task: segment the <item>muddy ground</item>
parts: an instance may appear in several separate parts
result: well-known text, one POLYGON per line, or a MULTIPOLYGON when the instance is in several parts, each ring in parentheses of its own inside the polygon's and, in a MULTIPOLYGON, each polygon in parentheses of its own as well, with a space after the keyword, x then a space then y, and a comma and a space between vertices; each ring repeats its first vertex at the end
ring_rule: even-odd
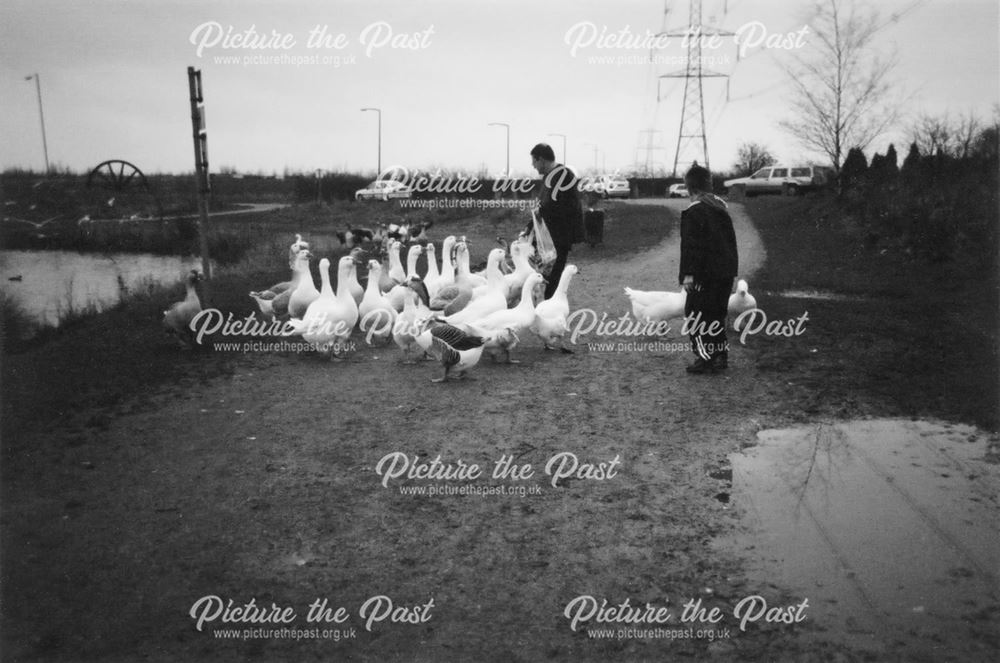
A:
MULTIPOLYGON (((141 400, 122 402, 112 415, 74 412, 71 423, 39 422, 6 435, 3 461, 3 660, 432 661, 861 660, 891 658, 891 653, 862 651, 824 635, 822 623, 756 625, 720 638, 594 639, 582 627, 573 632, 563 610, 577 596, 667 607, 677 613, 690 598, 728 613, 739 599, 759 593, 775 606, 802 600, 778 586, 747 583, 739 556, 719 551, 711 542, 736 526, 717 469, 762 429, 818 417, 870 415, 879 405, 842 399, 803 412, 802 404, 823 401, 826 387, 809 369, 775 368, 774 361, 834 345, 838 340, 811 334, 771 341, 764 366, 753 339, 733 346, 728 373, 693 377, 683 371, 691 355, 670 349, 593 349, 582 343, 571 356, 544 351, 533 337, 514 352, 520 365, 481 364, 467 381, 431 385, 434 364, 400 365, 398 349, 362 349, 335 365, 314 356, 267 352, 235 353, 217 376, 152 387, 141 400), (220 638, 218 620, 197 631, 189 610, 207 595, 295 608, 294 628, 315 628, 304 619, 309 605, 321 598, 351 614, 337 629, 357 631, 349 639, 220 638), (527 495, 406 495, 399 487, 463 485, 461 481, 394 480, 384 488, 375 470, 381 458, 394 451, 446 463, 478 463, 488 473, 504 454, 535 467, 534 477, 519 481, 481 477, 473 485, 529 488, 527 495), (422 623, 375 623, 368 632, 358 610, 367 598, 380 595, 409 608, 433 602, 422 623), (552 455, 570 451, 586 464, 619 461, 614 477, 563 479, 553 486, 543 469, 552 455)), ((657 210, 668 233, 651 244, 615 222, 613 205, 606 233, 627 237, 636 250, 626 253, 581 247, 570 257, 581 269, 570 290, 571 305, 618 317, 628 309, 621 287, 675 288, 678 250, 675 225, 680 202, 657 210)), ((740 206, 734 206, 742 273, 751 283, 765 259, 764 244, 740 206)), ((195 353, 177 353, 180 364, 201 361, 195 353)))

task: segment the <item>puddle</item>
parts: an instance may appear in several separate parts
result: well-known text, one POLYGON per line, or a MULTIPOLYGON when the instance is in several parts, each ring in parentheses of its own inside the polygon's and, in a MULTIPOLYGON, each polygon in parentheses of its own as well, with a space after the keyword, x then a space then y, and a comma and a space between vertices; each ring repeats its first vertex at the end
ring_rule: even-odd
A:
POLYGON ((788 298, 809 299, 832 301, 862 301, 868 298, 860 295, 850 295, 828 291, 808 290, 786 290, 780 292, 772 293, 768 293, 769 295, 788 298))
POLYGON ((759 432, 757 446, 730 456, 733 472, 731 503, 743 519, 743 532, 717 544, 746 558, 749 587, 774 585, 809 601, 809 620, 822 631, 818 636, 870 651, 908 658, 931 655, 936 659, 978 660, 996 653, 996 622, 1000 609, 1000 591, 997 584, 1000 561, 1000 466, 985 461, 990 435, 970 426, 898 420, 873 420, 759 432))

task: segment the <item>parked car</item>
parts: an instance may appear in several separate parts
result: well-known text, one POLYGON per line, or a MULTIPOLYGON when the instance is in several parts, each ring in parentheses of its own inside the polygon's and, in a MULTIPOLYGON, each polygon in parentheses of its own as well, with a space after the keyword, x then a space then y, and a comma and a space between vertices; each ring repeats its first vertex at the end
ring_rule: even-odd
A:
POLYGON ((599 179, 594 177, 581 177, 578 182, 578 190, 582 193, 595 193, 599 194, 603 192, 603 187, 599 179))
POLYGON ((689 197, 689 192, 685 183, 676 183, 671 185, 668 189, 668 198, 683 197, 689 197))
POLYGON ((762 168, 748 177, 726 180, 724 184, 730 194, 750 196, 771 193, 775 194, 794 195, 818 188, 832 181, 832 174, 829 168, 818 166, 787 166, 779 165, 762 168))
POLYGON ((412 189, 397 181, 389 180, 378 180, 371 183, 364 188, 356 191, 355 196, 355 201, 360 201, 366 199, 376 199, 386 201, 392 199, 412 197, 412 189))
POLYGON ((599 193, 605 198, 614 197, 619 197, 628 198, 631 192, 628 180, 620 176, 612 176, 606 175, 601 177, 601 184, 599 193))

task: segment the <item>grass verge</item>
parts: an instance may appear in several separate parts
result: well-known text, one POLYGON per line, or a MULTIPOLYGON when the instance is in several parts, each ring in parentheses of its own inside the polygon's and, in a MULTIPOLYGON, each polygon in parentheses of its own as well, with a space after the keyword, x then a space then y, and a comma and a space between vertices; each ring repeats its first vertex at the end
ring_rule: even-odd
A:
POLYGON ((853 411, 866 415, 931 416, 974 423, 994 431, 998 428, 997 306, 999 289, 993 247, 948 262, 930 263, 902 249, 886 250, 865 242, 866 232, 840 215, 834 200, 820 196, 797 199, 774 198, 751 201, 745 205, 767 248, 767 262, 751 288, 769 319, 793 319, 808 311, 806 333, 795 339, 758 336, 758 366, 761 370, 787 374, 787 386, 802 415, 850 416, 853 411), (777 296, 789 290, 830 292, 846 296, 842 299, 808 299, 777 296))

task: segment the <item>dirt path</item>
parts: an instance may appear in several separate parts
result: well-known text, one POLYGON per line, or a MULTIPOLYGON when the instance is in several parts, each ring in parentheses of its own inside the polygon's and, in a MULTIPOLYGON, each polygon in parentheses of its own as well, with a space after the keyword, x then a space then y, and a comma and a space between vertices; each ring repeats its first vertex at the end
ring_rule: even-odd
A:
MULTIPOLYGON (((515 353, 523 363, 512 366, 483 364, 468 381, 433 386, 428 380, 438 367, 399 365, 397 349, 361 350, 339 366, 308 356, 257 353, 241 358, 235 374, 187 390, 161 390, 149 409, 119 417, 106 426, 52 440, 38 435, 34 453, 9 469, 9 492, 21 498, 6 509, 7 647, 12 660, 242 660, 255 655, 267 660, 469 660, 513 661, 558 660, 662 660, 664 656, 766 657, 798 650, 794 628, 763 627, 727 640, 595 640, 571 630, 563 609, 578 595, 678 608, 691 597, 728 607, 734 597, 779 589, 743 586, 737 560, 711 550, 712 537, 727 529, 730 517, 718 481, 707 475, 760 428, 759 402, 774 397, 775 384, 757 379, 749 350, 735 344, 729 373, 711 378, 685 375, 686 353, 663 351, 589 352, 583 344, 573 356, 544 352, 533 338, 515 353), (206 595, 296 608, 298 628, 305 628, 306 607, 318 598, 348 609, 358 638, 339 642, 282 638, 221 641, 212 636, 218 621, 198 633, 187 611, 206 595), (467 482, 396 480, 383 487, 375 470, 383 456, 395 452, 444 463, 476 463, 486 470, 475 486, 524 486, 540 494, 404 496, 399 486, 457 486, 467 482), (434 601, 431 620, 418 624, 376 624, 367 632, 357 610, 366 599, 379 594, 411 607, 434 601), (575 478, 551 484, 543 469, 550 458, 565 451, 595 465, 618 459, 616 476, 602 480, 575 478), (487 476, 503 454, 535 467, 534 477, 520 481, 487 476)), ((581 250, 571 258, 582 268, 570 291, 571 304, 618 317, 628 309, 621 287, 672 288, 676 281, 677 236, 627 260, 601 261, 600 250, 581 250)), ((749 280, 764 258, 759 239, 739 207, 734 208, 744 276, 749 280)))

